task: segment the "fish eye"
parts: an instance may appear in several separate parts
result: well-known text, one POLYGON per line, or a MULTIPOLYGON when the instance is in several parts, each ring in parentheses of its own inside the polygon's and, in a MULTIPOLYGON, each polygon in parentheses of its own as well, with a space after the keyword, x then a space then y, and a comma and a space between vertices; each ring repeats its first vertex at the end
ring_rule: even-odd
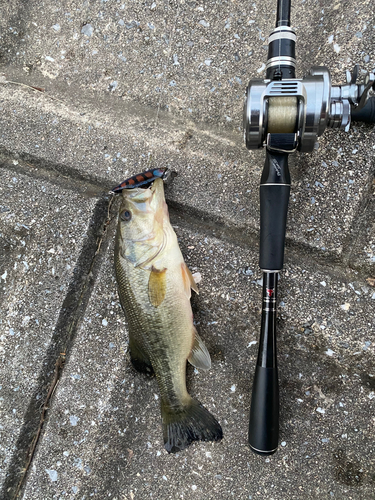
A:
POLYGON ((121 220, 126 221, 130 221, 132 217, 132 215, 130 211, 128 210, 126 210, 122 212, 120 216, 121 220))

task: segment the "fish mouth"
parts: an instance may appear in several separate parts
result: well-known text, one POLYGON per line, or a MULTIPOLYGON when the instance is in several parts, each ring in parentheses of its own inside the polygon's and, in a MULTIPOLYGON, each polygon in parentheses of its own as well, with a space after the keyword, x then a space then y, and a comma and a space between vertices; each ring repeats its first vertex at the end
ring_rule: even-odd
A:
POLYGON ((164 187, 162 178, 156 178, 147 188, 141 187, 130 189, 124 189, 122 192, 122 201, 120 211, 127 209, 133 210, 137 215, 154 213, 160 220, 162 217, 160 210, 166 206, 164 194, 164 187))

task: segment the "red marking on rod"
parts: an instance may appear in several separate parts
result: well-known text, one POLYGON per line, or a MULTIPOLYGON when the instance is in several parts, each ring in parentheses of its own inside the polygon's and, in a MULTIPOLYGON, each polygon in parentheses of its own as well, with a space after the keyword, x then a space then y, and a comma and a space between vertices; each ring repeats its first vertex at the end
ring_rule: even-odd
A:
POLYGON ((266 289, 266 290, 268 297, 272 297, 274 292, 274 289, 266 289))

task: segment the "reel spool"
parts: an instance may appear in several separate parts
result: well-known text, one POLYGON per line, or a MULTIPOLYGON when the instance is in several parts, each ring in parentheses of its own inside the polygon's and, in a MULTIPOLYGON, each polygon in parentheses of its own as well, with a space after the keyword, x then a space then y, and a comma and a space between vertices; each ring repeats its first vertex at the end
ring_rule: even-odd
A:
POLYGON ((327 127, 349 130, 352 111, 362 109, 366 104, 369 90, 374 87, 375 75, 367 72, 363 83, 357 85, 358 71, 358 64, 351 73, 347 71, 347 84, 332 86, 330 72, 325 66, 311 68, 309 75, 301 79, 294 78, 295 66, 295 32, 288 26, 279 26, 270 34, 267 68, 267 79, 257 79, 251 80, 246 90, 243 121, 245 142, 248 149, 258 149, 266 146, 276 152, 292 153, 294 151, 310 152, 314 149, 317 139, 327 127))

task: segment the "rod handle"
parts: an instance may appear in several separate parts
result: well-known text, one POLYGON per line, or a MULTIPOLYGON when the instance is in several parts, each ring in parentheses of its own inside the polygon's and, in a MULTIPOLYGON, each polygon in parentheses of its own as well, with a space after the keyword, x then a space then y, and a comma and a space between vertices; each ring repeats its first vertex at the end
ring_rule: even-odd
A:
POLYGON ((288 206, 290 191, 290 176, 288 166, 288 154, 282 153, 273 153, 267 149, 265 163, 261 178, 260 193, 260 258, 259 260, 260 268, 264 270, 278 271, 283 268, 285 236, 288 206))
POLYGON ((278 446, 279 432, 279 395, 278 374, 277 367, 266 368, 257 364, 253 384, 252 396, 250 413, 249 432, 248 438, 251 449, 258 454, 269 455, 275 452, 278 446))
POLYGON ((285 239, 288 205, 290 190, 290 186, 284 185, 260 185, 260 211, 261 215, 260 232, 260 257, 259 264, 261 269, 280 271, 283 267, 285 239))
POLYGON ((371 96, 367 101, 364 107, 358 111, 354 110, 351 111, 351 120, 356 122, 375 123, 375 97, 371 96))

